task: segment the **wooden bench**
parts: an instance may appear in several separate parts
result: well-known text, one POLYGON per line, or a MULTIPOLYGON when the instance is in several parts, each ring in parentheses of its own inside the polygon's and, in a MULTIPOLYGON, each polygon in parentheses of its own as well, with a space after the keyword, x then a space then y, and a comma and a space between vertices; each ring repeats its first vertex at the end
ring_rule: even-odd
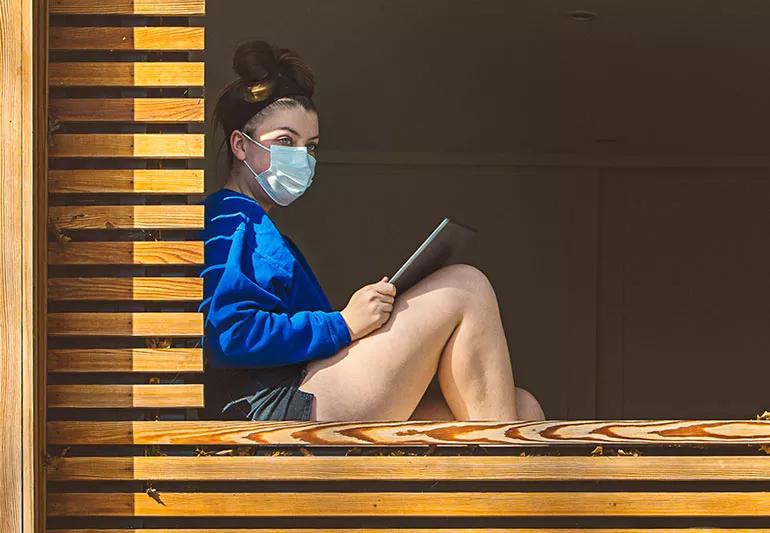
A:
POLYGON ((204 0, 50 0, 50 88, 51 131, 47 218, 50 225, 47 334, 48 407, 47 439, 48 531, 62 533, 321 531, 471 530, 506 531, 671 531, 767 530, 770 526, 769 421, 618 421, 335 423, 277 423, 196 420, 203 403, 202 316, 194 311, 203 291, 197 272, 203 261, 203 244, 190 236, 203 224, 203 212, 186 196, 203 193, 203 64, 188 55, 204 48, 204 30, 188 18, 205 14, 204 0))

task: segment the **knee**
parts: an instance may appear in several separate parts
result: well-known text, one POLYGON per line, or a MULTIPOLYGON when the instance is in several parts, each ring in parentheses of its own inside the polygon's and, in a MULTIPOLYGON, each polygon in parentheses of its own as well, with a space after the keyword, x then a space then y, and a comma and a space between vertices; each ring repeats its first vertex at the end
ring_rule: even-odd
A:
POLYGON ((474 266, 467 264, 455 264, 444 267, 439 271, 449 282, 452 286, 466 290, 472 294, 477 295, 483 295, 494 294, 494 290, 490 281, 483 271, 474 266))

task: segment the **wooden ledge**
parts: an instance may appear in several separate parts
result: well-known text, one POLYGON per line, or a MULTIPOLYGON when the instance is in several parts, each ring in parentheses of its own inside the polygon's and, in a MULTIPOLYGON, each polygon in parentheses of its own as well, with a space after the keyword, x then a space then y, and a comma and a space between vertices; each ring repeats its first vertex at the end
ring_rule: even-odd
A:
POLYGON ((670 420, 666 421, 638 420, 597 421, 485 422, 324 422, 190 421, 51 421, 47 425, 49 444, 83 444, 202 445, 292 445, 345 446, 477 445, 492 446, 625 445, 770 445, 770 420, 670 420))

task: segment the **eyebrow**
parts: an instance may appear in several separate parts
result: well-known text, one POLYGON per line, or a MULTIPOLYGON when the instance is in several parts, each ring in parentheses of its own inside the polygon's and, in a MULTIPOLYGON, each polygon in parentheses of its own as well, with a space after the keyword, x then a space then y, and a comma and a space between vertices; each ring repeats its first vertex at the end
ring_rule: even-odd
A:
MULTIPOLYGON (((297 136, 300 137, 302 136, 295 130, 289 127, 284 127, 286 126, 282 127, 275 128, 277 129, 286 130, 291 132, 297 136)), ((317 135, 313 137, 310 137, 310 139, 317 139, 320 137, 317 135)))

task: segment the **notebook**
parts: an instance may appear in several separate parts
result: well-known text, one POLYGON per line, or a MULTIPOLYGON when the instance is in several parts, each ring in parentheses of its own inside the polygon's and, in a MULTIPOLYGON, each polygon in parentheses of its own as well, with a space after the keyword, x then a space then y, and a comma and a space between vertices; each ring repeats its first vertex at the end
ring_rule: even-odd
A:
POLYGON ((470 245, 477 230, 445 217, 425 240, 389 280, 396 286, 397 294, 400 294, 428 275, 442 267, 457 262, 461 254, 470 245))

